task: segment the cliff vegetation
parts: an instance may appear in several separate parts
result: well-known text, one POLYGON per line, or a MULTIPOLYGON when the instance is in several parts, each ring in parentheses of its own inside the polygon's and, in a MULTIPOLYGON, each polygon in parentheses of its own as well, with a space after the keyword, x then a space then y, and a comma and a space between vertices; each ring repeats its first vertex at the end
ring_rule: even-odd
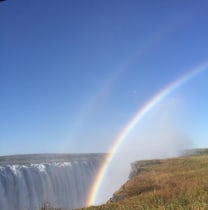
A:
POLYGON ((193 151, 187 156, 177 158, 158 160, 137 161, 132 164, 132 170, 128 181, 117 191, 113 195, 106 204, 79 209, 82 210, 137 210, 144 209, 146 210, 159 209, 163 210, 168 209, 172 210, 179 209, 199 210, 208 209, 208 149, 196 150, 193 155, 193 151))

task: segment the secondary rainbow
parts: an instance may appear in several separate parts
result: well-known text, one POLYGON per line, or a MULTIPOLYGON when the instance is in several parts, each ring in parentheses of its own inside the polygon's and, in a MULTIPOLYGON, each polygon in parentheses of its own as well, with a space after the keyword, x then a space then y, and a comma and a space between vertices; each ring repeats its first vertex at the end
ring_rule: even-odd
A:
POLYGON ((205 71, 208 67, 208 63, 206 62, 199 66, 193 69, 192 69, 170 84, 163 89, 152 97, 134 116, 127 124, 124 128, 119 134, 112 145, 111 148, 100 169, 93 184, 87 200, 86 206, 94 205, 98 191, 102 183, 103 178, 114 156, 122 142, 123 142, 128 135, 135 126, 155 105, 180 86, 184 84, 189 80, 201 72, 205 71))

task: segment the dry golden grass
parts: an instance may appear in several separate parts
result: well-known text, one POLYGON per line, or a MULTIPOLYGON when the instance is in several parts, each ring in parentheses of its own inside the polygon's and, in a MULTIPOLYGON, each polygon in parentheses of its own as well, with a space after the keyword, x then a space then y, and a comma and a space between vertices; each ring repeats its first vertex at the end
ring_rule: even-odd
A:
POLYGON ((172 210, 181 209, 195 209, 197 210, 208 209, 208 155, 199 155, 180 158, 161 160, 156 164, 150 164, 150 161, 146 161, 146 166, 145 165, 145 161, 138 162, 138 165, 147 169, 145 170, 133 178, 129 180, 114 194, 112 199, 106 204, 99 206, 94 206, 81 209, 85 210, 137 210, 142 209, 146 210, 159 209, 163 210, 168 209, 172 210))

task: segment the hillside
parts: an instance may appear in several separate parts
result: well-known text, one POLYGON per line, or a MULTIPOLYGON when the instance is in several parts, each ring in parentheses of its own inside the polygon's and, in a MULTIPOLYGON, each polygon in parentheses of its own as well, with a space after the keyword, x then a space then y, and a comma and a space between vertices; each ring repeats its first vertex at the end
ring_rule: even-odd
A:
POLYGON ((117 209, 121 210, 152 209, 208 209, 208 150, 197 150, 193 156, 193 154, 185 157, 176 158, 160 160, 156 160, 138 161, 133 163, 130 178, 119 190, 115 192, 111 199, 106 204, 99 206, 94 206, 86 208, 82 208, 81 210, 104 210, 117 209))

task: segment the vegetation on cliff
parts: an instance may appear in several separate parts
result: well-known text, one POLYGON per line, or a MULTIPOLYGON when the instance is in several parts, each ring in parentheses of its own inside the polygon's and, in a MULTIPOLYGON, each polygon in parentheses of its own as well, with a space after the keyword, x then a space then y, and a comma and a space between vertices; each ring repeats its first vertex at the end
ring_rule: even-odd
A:
POLYGON ((160 209, 208 209, 208 150, 198 150, 196 153, 185 157, 160 160, 138 161, 132 164, 132 171, 130 175, 130 179, 117 191, 114 194, 110 200, 106 204, 98 206, 93 206, 86 208, 82 208, 82 210, 119 210, 160 209))

